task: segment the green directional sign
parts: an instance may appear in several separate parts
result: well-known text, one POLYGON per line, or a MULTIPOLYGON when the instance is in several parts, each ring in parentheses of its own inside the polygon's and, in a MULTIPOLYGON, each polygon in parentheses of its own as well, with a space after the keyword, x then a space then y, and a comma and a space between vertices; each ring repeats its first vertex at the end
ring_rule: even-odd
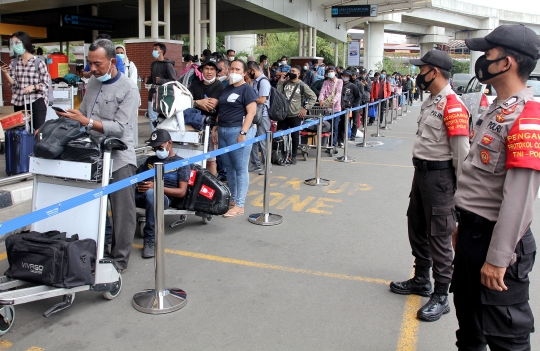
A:
POLYGON ((62 14, 62 24, 63 26, 96 30, 103 31, 114 31, 115 20, 113 19, 101 17, 91 16, 87 16, 75 14, 62 14))

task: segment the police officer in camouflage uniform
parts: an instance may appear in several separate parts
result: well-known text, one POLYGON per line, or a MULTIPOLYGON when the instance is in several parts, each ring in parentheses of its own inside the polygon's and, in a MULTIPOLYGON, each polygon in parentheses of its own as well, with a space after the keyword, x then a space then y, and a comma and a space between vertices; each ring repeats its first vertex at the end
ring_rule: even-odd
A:
POLYGON ((471 150, 464 163, 455 198, 456 207, 454 215, 459 224, 453 235, 455 250, 454 273, 452 283, 456 313, 459 325, 456 344, 460 350, 486 350, 486 344, 493 350, 530 350, 530 333, 534 331, 534 321, 529 302, 529 281, 528 274, 532 269, 537 248, 530 227, 533 217, 533 203, 540 185, 540 103, 533 101, 533 88, 527 88, 527 79, 535 67, 539 57, 540 41, 534 31, 521 25, 501 25, 485 37, 465 40, 470 50, 486 52, 476 62, 475 73, 480 81, 492 85, 497 93, 497 98, 482 115, 475 125, 471 137, 471 150))
POLYGON ((445 52, 437 50, 428 51, 421 59, 410 60, 411 64, 421 67, 417 81, 418 87, 424 90, 429 89, 431 96, 423 102, 417 121, 418 125, 417 137, 413 147, 413 164, 415 168, 410 197, 410 203, 407 211, 409 239, 415 261, 415 273, 413 278, 403 282, 391 282, 390 287, 391 291, 398 294, 414 294, 430 297, 429 301, 417 311, 417 318, 427 321, 436 321, 444 314, 449 312, 450 308, 447 296, 452 275, 452 266, 453 254, 451 244, 451 235, 456 226, 452 216, 456 178, 460 175, 463 161, 469 150, 469 113, 459 98, 452 90, 448 82, 453 64, 451 57, 445 52), (430 276, 431 266, 435 283, 433 291, 430 276))

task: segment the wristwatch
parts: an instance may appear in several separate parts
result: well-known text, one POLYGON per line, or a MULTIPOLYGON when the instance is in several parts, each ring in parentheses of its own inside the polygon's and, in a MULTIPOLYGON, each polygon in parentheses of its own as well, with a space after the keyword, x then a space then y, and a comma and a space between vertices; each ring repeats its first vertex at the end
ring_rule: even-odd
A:
POLYGON ((245 131, 241 130, 239 134, 242 135, 246 135, 247 133, 245 131))
POLYGON ((86 127, 86 131, 90 131, 93 127, 94 120, 91 118, 90 117, 88 125, 86 127))

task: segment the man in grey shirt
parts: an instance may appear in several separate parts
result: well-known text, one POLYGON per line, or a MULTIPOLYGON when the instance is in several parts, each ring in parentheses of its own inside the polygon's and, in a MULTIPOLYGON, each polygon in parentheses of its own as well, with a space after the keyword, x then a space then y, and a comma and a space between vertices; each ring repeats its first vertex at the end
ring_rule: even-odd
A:
MULTIPOLYGON (((92 76, 86 86, 86 93, 79 110, 67 109, 68 113, 57 113, 61 115, 78 121, 87 128, 87 133, 97 135, 103 134, 109 137, 115 137, 121 139, 127 146, 127 150, 113 150, 111 155, 113 162, 111 184, 134 175, 136 170, 136 160, 133 137, 133 124, 137 122, 136 118, 139 101, 139 92, 135 83, 116 68, 116 59, 115 46, 110 40, 98 39, 89 47, 88 61, 92 76)), ((133 187, 129 186, 110 194, 114 230, 111 251, 111 257, 115 262, 118 269, 123 272, 127 267, 136 226, 136 219, 134 191, 133 187)))
MULTIPOLYGON (((247 72, 253 82, 253 86, 257 94, 257 114, 262 114, 261 123, 257 124, 257 137, 264 134, 271 129, 271 122, 268 113, 270 100, 269 99, 271 87, 269 80, 267 79, 259 65, 254 60, 247 63, 248 67, 247 72)), ((264 174, 267 154, 266 147, 266 141, 254 143, 250 157, 250 170, 253 171, 259 172, 260 176, 264 174), (259 158, 259 150, 263 159, 259 158)))

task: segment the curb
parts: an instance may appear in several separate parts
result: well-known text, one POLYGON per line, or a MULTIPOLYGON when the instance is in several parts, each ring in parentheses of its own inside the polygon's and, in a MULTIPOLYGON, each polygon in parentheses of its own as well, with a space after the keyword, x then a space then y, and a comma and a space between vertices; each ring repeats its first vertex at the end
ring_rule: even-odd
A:
POLYGON ((4 186, 0 189, 0 209, 5 208, 31 200, 33 195, 33 181, 31 180, 29 181, 25 181, 15 184, 11 184, 4 186))

